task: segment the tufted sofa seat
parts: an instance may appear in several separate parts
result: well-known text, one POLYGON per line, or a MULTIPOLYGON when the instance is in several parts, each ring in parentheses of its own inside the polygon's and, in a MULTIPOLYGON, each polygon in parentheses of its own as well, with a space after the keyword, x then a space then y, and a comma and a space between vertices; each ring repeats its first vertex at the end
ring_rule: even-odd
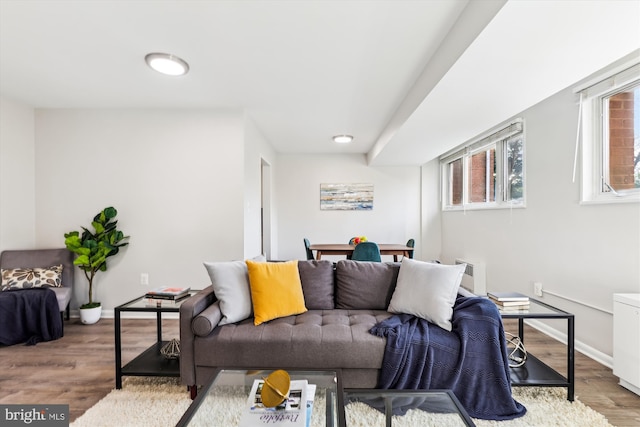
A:
POLYGON ((276 319, 254 327, 252 318, 237 323, 217 328, 199 345, 195 360, 196 365, 203 366, 211 365, 216 366, 305 367, 321 369, 338 367, 356 369, 377 369, 381 366, 385 345, 384 340, 369 333, 370 329, 377 323, 392 315, 384 310, 310 310, 302 314, 276 319), (222 347, 224 352, 218 351, 222 347))

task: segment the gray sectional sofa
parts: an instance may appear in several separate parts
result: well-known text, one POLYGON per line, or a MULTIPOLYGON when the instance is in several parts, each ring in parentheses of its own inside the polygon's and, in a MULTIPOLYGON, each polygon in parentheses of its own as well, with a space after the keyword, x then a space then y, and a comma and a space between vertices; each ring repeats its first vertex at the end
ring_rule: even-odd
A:
MULTIPOLYGON (((379 322, 393 315, 387 311, 393 294, 400 269, 400 263, 379 263, 342 260, 335 265, 329 261, 298 261, 298 268, 307 312, 278 318, 255 326, 253 317, 222 325, 224 316, 221 304, 214 291, 215 282, 230 280, 210 271, 213 284, 183 303, 180 310, 181 370, 181 382, 187 386, 203 385, 217 367, 306 369, 341 368, 343 375, 343 385, 347 388, 375 388, 384 355, 386 339, 371 334, 369 330, 379 322)), ((242 264, 238 261, 236 278, 242 276, 242 264)))

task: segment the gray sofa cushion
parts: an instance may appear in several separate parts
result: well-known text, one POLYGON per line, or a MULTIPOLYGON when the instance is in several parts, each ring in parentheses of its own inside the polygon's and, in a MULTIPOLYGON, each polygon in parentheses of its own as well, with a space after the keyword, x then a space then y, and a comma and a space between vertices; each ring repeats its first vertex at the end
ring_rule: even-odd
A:
POLYGON ((326 260, 322 261, 310 260, 308 261, 299 261, 298 266, 305 302, 306 309, 334 309, 334 279, 333 262, 326 260))
POLYGON ((366 262, 346 260, 339 260, 336 266, 336 286, 335 307, 341 309, 363 309, 386 310, 388 306, 394 291, 400 267, 400 263, 392 263, 366 262))
POLYGON ((50 289, 56 294, 56 298, 58 302, 59 308, 61 312, 65 310, 71 299, 72 295, 72 288, 68 287, 51 287, 50 289))
POLYGON ((281 367, 296 368, 346 368, 379 369, 382 363, 386 340, 368 333, 372 326, 393 315, 383 310, 334 310, 310 310, 302 314, 280 318, 255 326, 250 319, 233 324, 216 327, 211 335, 205 338, 196 337, 194 345, 195 365, 200 366, 247 366, 269 368, 281 367))

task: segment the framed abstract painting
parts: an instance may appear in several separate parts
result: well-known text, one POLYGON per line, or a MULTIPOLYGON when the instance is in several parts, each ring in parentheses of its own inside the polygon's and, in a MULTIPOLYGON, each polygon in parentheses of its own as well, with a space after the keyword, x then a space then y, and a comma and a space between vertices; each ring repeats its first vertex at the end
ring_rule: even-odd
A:
POLYGON ((326 183, 320 185, 320 210, 373 210, 373 200, 374 188, 373 184, 367 183, 354 183, 350 184, 338 183, 326 183))

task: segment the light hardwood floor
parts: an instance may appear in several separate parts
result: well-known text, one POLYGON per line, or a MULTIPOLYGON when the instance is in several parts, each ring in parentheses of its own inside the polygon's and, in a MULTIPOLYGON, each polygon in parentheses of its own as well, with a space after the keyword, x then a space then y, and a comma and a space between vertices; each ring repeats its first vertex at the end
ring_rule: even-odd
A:
MULTIPOLYGON (((108 393, 115 387, 114 346, 113 319, 103 319, 94 325, 82 325, 77 318, 65 322, 65 336, 60 340, 29 346, 19 345, 8 347, 0 347, 0 404, 70 404, 70 420, 74 420, 108 393)), ((611 370, 581 354, 576 352, 576 395, 579 400, 607 417, 611 424, 619 427, 640 426, 640 397, 619 386, 611 370)), ((123 319, 123 362, 127 362, 155 341, 155 320, 123 319)), ((564 374, 566 367, 566 352, 562 344, 526 326, 525 339, 527 349, 564 374)), ((164 339, 178 338, 178 320, 163 320, 164 339)), ((515 324, 509 320, 504 322, 507 330, 516 331, 515 324)))

